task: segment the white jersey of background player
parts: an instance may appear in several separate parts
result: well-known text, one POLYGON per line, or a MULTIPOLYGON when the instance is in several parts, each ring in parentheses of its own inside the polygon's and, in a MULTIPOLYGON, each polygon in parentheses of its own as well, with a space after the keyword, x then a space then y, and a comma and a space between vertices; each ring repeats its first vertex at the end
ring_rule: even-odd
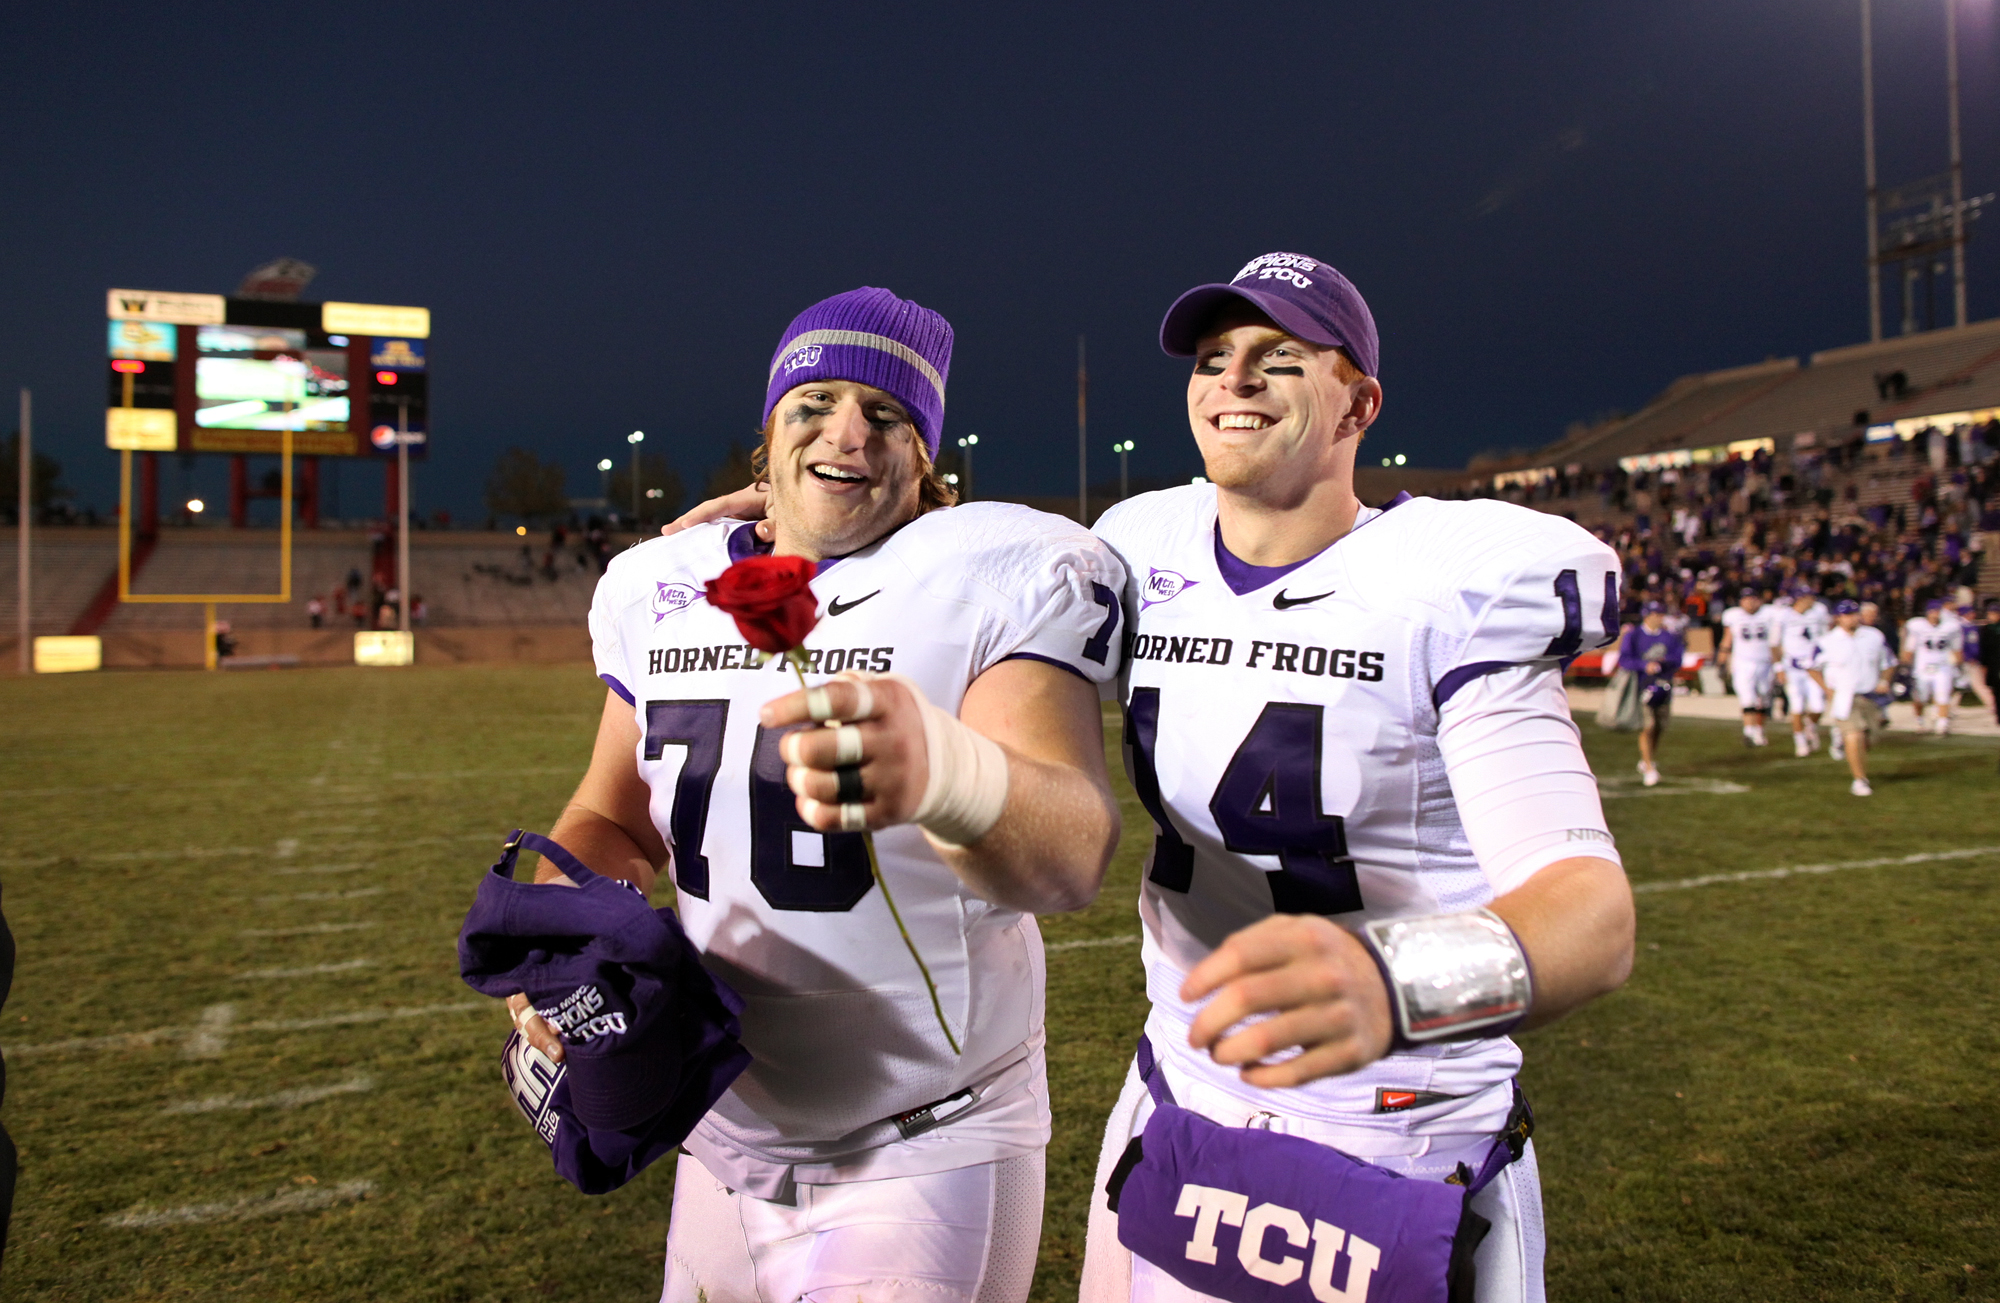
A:
MULTIPOLYGON (((788 1303, 796 1299, 1020 1303, 1029 1290, 1039 1233, 1048 1110, 1042 1049, 1043 966, 1032 911, 1076 908, 1093 897, 1119 830, 1104 763, 1096 684, 1117 667, 1122 570, 1110 552, 1076 525, 1015 506, 947 507, 952 496, 934 469, 952 334, 940 315, 868 288, 823 301, 793 321, 772 361, 761 462, 771 490, 768 528, 719 522, 625 552, 601 581, 590 618, 598 667, 610 686, 590 771, 551 835, 600 872, 645 884, 671 855, 682 920, 709 965, 744 997, 743 1041, 756 1060, 690 1136, 676 1173, 663 1298, 672 1303, 788 1303), (819 563, 811 591, 825 604, 810 638, 815 685, 801 692, 787 667, 746 647, 732 619, 708 604, 702 586, 743 554, 768 547, 819 563), (879 862, 964 1050, 953 1054, 868 866, 861 831, 876 830, 879 862)), ((542 1020, 517 1013, 537 1048, 561 1057, 542 1020)))
POLYGON ((1746 741, 1759 747, 1766 744, 1764 725, 1770 702, 1779 632, 1775 611, 1765 605, 1762 594, 1746 588, 1737 605, 1723 612, 1724 638, 1720 652, 1729 664, 1733 690, 1738 697, 1743 716, 1743 730, 1746 741))
POLYGON ((1782 681, 1792 722, 1796 756, 1810 755, 1818 746, 1817 720, 1825 708, 1825 693, 1812 672, 1820 666, 1820 641, 1831 625, 1832 616, 1827 606, 1808 590, 1802 588, 1796 591, 1791 602, 1776 607, 1779 649, 1777 672, 1782 681))
POLYGON ((1963 626, 1938 598, 1929 600, 1925 615, 1908 619, 1904 629, 1902 660, 1911 670, 1914 703, 1922 726, 1925 704, 1933 705, 1933 729, 1940 734, 1948 733, 1957 690, 1957 678, 1963 658, 1963 626))
MULTIPOLYGON (((1201 287, 1179 300, 1161 328, 1167 352, 1197 359, 1188 390, 1189 417, 1212 483, 1143 495, 1109 511, 1095 527, 1126 560, 1132 638, 1125 675, 1127 766, 1158 830, 1141 895, 1151 1042, 1177 1102, 1224 1125, 1270 1126, 1421 1179, 1443 1179, 1458 1161, 1484 1153, 1508 1116, 1519 1050, 1497 1035, 1392 1051, 1389 992, 1371 954, 1350 930, 1371 919, 1451 915, 1489 905, 1512 926, 1535 969, 1537 1020, 1547 1020, 1619 984, 1630 967, 1631 901, 1559 678, 1566 659, 1617 636, 1617 557, 1573 523, 1506 504, 1403 500, 1378 513, 1352 498, 1352 466, 1359 437, 1380 409, 1374 324, 1356 290, 1323 261, 1283 253, 1254 260, 1231 285, 1201 287)), ((1203 1297, 1122 1246, 1102 1188, 1153 1105, 1135 1070, 1110 1118, 1095 1185, 1082 1293, 1086 1303, 1166 1303, 1203 1297)), ((1477 1256, 1482 1301, 1541 1298, 1541 1213, 1532 1149, 1472 1201, 1495 1225, 1477 1256)))

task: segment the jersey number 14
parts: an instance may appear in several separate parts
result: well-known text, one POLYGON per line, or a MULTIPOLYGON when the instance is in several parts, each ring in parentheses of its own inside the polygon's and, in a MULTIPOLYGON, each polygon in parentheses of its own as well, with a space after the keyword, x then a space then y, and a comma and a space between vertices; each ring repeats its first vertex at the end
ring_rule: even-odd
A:
MULTIPOLYGON (((1356 869, 1348 851, 1342 819, 1321 809, 1323 706, 1290 702, 1268 702, 1226 766, 1208 805, 1226 849, 1237 854, 1277 856, 1281 867, 1267 875, 1275 912, 1334 915, 1363 909, 1356 869)), ((1193 881, 1194 850, 1174 827, 1161 796, 1154 760, 1158 733, 1160 688, 1133 688, 1124 721, 1136 792, 1157 827, 1150 881, 1166 889, 1187 893, 1193 881)))

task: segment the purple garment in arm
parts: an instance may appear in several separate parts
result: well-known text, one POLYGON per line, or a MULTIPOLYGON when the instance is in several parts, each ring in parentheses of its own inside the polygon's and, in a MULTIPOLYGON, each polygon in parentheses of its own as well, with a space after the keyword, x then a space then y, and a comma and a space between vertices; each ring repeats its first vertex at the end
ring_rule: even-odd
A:
POLYGON ((1638 676, 1648 704, 1654 704, 1671 694, 1674 677, 1683 665, 1686 644, 1681 636, 1664 629, 1657 633, 1648 632, 1642 625, 1635 625, 1626 632, 1619 645, 1618 664, 1638 676), (1648 665, 1657 663, 1658 673, 1648 672, 1648 665))

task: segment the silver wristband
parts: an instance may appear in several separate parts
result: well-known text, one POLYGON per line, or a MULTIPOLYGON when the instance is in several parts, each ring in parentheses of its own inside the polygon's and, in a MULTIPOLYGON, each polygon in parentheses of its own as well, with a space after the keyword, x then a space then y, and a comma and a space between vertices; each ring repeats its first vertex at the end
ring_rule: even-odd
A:
POLYGON ((1500 1035, 1518 1025, 1532 1007, 1533 977, 1525 950, 1511 928, 1488 908, 1458 913, 1373 921, 1362 926, 1360 938, 1376 959, 1388 989, 1395 1022, 1395 1044, 1400 1047, 1500 1035))

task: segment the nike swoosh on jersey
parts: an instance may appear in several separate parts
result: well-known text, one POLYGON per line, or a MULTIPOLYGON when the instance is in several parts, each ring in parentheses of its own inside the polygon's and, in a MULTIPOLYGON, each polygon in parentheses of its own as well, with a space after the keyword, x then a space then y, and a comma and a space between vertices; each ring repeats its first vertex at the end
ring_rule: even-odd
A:
POLYGON ((853 601, 845 602, 838 598, 833 599, 828 606, 828 617, 837 617, 878 595, 883 590, 879 589, 853 601))
POLYGON ((1273 605, 1275 609, 1284 610, 1300 605, 1311 603, 1333 595, 1338 590, 1329 590, 1323 593, 1306 597, 1292 598, 1288 597, 1283 589, 1273 597, 1273 605))

